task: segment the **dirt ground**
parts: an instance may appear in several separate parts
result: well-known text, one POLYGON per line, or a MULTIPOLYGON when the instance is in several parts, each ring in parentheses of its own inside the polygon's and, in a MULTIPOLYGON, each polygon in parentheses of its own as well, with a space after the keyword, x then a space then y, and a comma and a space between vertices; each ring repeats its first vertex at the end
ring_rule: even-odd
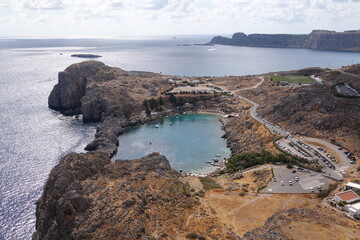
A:
MULTIPOLYGON (((222 175, 213 179, 221 185, 223 189, 215 189, 207 191, 202 199, 200 197, 201 209, 211 209, 210 213, 211 217, 217 220, 219 225, 224 225, 237 235, 242 236, 247 232, 259 227, 263 225, 269 217, 281 210, 293 208, 312 208, 321 203, 314 195, 302 194, 261 194, 257 193, 258 189, 266 184, 272 177, 271 167, 266 165, 257 170, 251 170, 241 175, 234 176, 241 179, 233 179, 233 176, 227 175, 222 175)), ((183 180, 189 183, 192 188, 196 191, 202 190, 202 186, 197 177, 186 177, 183 180)))

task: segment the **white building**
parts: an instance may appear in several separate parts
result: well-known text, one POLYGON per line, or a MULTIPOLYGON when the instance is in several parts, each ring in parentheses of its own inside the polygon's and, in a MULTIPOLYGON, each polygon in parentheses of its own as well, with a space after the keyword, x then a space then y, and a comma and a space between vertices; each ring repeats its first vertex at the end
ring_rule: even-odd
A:
POLYGON ((350 189, 354 191, 356 191, 360 190, 360 184, 352 183, 354 182, 350 182, 346 184, 345 188, 346 190, 350 190, 350 189))
POLYGON ((346 207, 349 213, 353 216, 360 216, 360 202, 356 203, 351 205, 349 205, 346 207))

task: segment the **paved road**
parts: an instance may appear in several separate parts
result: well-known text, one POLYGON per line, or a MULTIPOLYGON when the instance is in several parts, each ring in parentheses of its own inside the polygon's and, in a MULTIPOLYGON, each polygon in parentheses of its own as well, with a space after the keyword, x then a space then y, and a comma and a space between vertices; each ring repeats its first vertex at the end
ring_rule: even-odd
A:
POLYGON ((264 125, 265 127, 269 129, 269 130, 272 134, 276 134, 284 136, 284 137, 289 135, 289 133, 285 130, 278 126, 260 117, 257 113, 257 108, 260 106, 257 103, 249 99, 239 95, 235 92, 245 90, 254 89, 261 85, 264 81, 264 77, 260 77, 261 81, 255 85, 251 87, 244 88, 232 91, 231 92, 234 96, 239 98, 253 105, 250 109, 250 113, 253 118, 264 125))
POLYGON ((340 71, 341 74, 348 75, 354 77, 360 78, 360 74, 355 74, 347 72, 340 71))

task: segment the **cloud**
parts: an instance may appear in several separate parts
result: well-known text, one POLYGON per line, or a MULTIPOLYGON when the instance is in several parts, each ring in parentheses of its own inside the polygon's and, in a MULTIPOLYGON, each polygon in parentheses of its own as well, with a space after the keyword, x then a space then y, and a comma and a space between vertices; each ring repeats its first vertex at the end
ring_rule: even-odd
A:
POLYGON ((22 29, 18 26, 26 26, 35 32, 40 27, 49 27, 57 26, 58 31, 68 32, 69 26, 86 29, 90 22, 94 31, 102 32, 110 26, 119 30, 109 31, 109 34, 124 34, 144 31, 151 31, 155 33, 168 31, 197 32, 203 32, 208 31, 220 33, 224 31, 273 32, 291 31, 296 32, 305 31, 309 32, 314 28, 325 28, 337 30, 355 29, 359 28, 356 24, 358 17, 359 6, 360 0, 245 0, 0 0, 0 9, 8 13, 1 16, 0 33, 4 33, 3 29, 22 29), (12 25, 6 28, 4 23, 12 25))

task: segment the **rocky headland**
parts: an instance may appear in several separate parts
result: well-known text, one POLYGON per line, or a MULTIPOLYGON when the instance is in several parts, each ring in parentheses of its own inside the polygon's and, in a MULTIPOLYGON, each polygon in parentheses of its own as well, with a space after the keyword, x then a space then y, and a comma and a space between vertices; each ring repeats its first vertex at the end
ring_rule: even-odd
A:
POLYGON ((214 37, 209 43, 212 44, 217 44, 238 46, 259 47, 293 48, 302 48, 320 50, 356 51, 360 51, 360 31, 352 31, 338 32, 322 30, 315 30, 308 34, 295 35, 293 34, 251 34, 247 35, 241 32, 233 34, 231 38, 219 36, 214 37))

